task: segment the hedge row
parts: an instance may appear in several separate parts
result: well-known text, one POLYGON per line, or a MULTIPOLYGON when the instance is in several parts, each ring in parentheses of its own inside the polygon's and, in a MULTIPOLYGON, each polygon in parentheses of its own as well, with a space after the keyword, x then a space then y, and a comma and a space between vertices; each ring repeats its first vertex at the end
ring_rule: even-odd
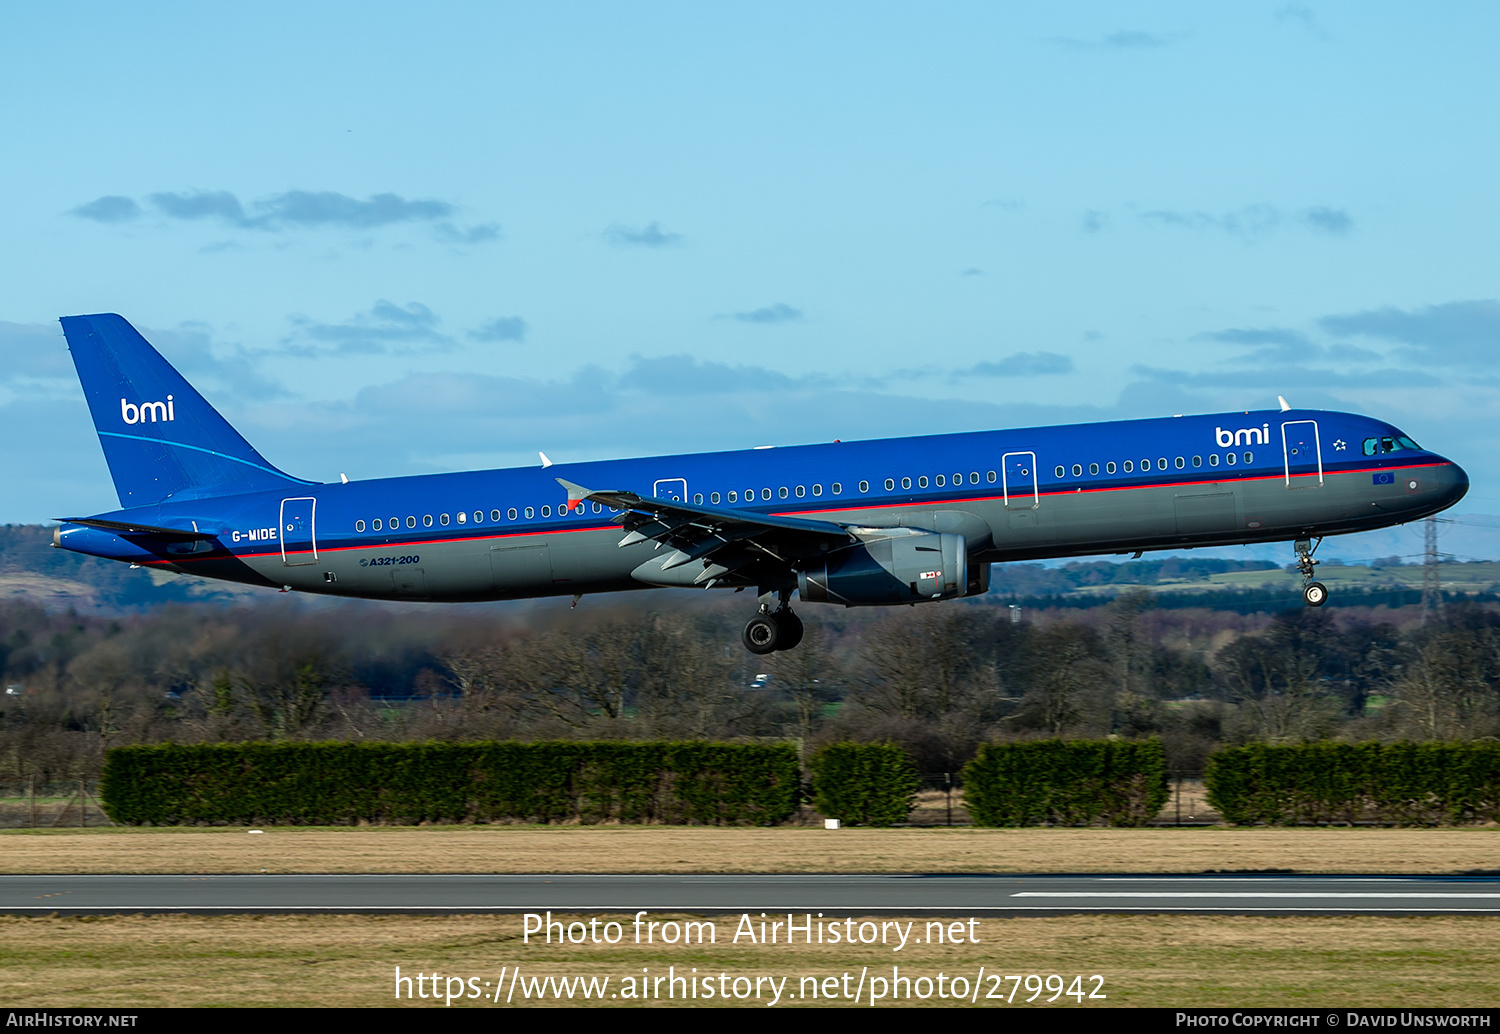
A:
POLYGON ((823 815, 850 825, 887 826, 907 820, 921 782, 910 755, 902 747, 892 744, 842 743, 820 748, 809 761, 813 779, 815 808, 823 815))
POLYGON ((718 743, 512 742, 464 744, 308 743, 132 746, 110 750, 103 774, 100 799, 113 821, 124 824, 264 824, 329 825, 365 822, 398 824, 514 821, 764 825, 780 824, 792 815, 800 798, 798 758, 792 746, 718 743))
POLYGON ((1500 821, 1500 744, 1390 743, 1318 743, 1294 746, 1253 745, 1219 750, 1209 757, 1205 775, 1208 800, 1228 822, 1239 824, 1289 824, 1370 821, 1403 825, 1455 824, 1500 821))
POLYGON ((974 760, 964 769, 965 801, 974 823, 981 826, 1080 825, 1104 822, 1113 826, 1142 826, 1155 817, 1169 797, 1168 773, 1160 740, 1057 740, 982 745, 974 760))

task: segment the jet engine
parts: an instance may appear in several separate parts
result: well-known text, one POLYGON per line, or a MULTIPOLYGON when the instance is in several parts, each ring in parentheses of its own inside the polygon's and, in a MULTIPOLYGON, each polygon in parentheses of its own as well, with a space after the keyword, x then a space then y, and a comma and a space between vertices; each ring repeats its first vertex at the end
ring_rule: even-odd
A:
POLYGON ((798 573, 798 586, 802 601, 842 603, 847 606, 883 605, 949 599, 969 594, 975 586, 971 584, 964 538, 959 534, 918 532, 875 539, 828 555, 805 565, 798 573))

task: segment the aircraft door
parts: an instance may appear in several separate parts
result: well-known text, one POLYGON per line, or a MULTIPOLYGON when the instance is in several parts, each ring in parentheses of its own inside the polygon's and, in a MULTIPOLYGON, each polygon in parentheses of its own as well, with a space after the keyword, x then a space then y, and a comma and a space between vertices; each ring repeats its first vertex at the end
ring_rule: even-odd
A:
POLYGON ((1035 452, 1006 452, 1002 458, 1002 483, 1005 505, 1008 509, 1037 509, 1039 502, 1035 452))
POLYGON ((278 534, 281 542, 284 566, 302 566, 318 564, 314 520, 316 499, 309 497, 284 499, 281 504, 278 534))
POLYGON ((1281 426, 1284 456, 1284 466, 1287 488, 1294 489, 1320 487, 1323 483, 1323 469, 1317 424, 1315 420, 1285 421, 1281 426), (1315 480, 1308 475, 1317 475, 1315 480))
POLYGON ((664 479, 655 481, 653 489, 653 497, 678 502, 687 502, 687 492, 685 479, 677 478, 675 479, 664 479))

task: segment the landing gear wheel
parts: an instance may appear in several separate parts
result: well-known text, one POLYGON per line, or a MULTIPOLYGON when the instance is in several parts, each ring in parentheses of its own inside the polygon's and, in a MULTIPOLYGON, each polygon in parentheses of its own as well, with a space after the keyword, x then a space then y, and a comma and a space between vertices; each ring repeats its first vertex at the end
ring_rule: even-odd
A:
POLYGON ((758 613, 745 626, 742 637, 744 645, 751 653, 759 655, 769 654, 778 649, 783 635, 780 624, 772 615, 765 613, 758 613))
POLYGON ((776 612, 773 616, 780 626, 780 637, 776 645, 777 650, 785 651, 793 649, 801 642, 804 632, 804 627, 800 618, 792 611, 788 609, 776 612))
POLYGON ((1308 607, 1320 607, 1325 603, 1328 597, 1328 590, 1321 582, 1313 582, 1304 587, 1303 591, 1304 601, 1308 607))

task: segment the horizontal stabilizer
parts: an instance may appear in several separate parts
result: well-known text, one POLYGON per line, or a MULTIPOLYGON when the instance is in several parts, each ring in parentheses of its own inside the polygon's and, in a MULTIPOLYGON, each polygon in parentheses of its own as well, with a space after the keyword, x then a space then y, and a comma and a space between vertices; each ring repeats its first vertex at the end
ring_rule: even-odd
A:
POLYGON ((92 518, 56 518, 62 524, 74 524, 119 533, 145 535, 171 541, 206 541, 214 539, 215 535, 211 533, 162 527, 130 522, 121 522, 92 518))

